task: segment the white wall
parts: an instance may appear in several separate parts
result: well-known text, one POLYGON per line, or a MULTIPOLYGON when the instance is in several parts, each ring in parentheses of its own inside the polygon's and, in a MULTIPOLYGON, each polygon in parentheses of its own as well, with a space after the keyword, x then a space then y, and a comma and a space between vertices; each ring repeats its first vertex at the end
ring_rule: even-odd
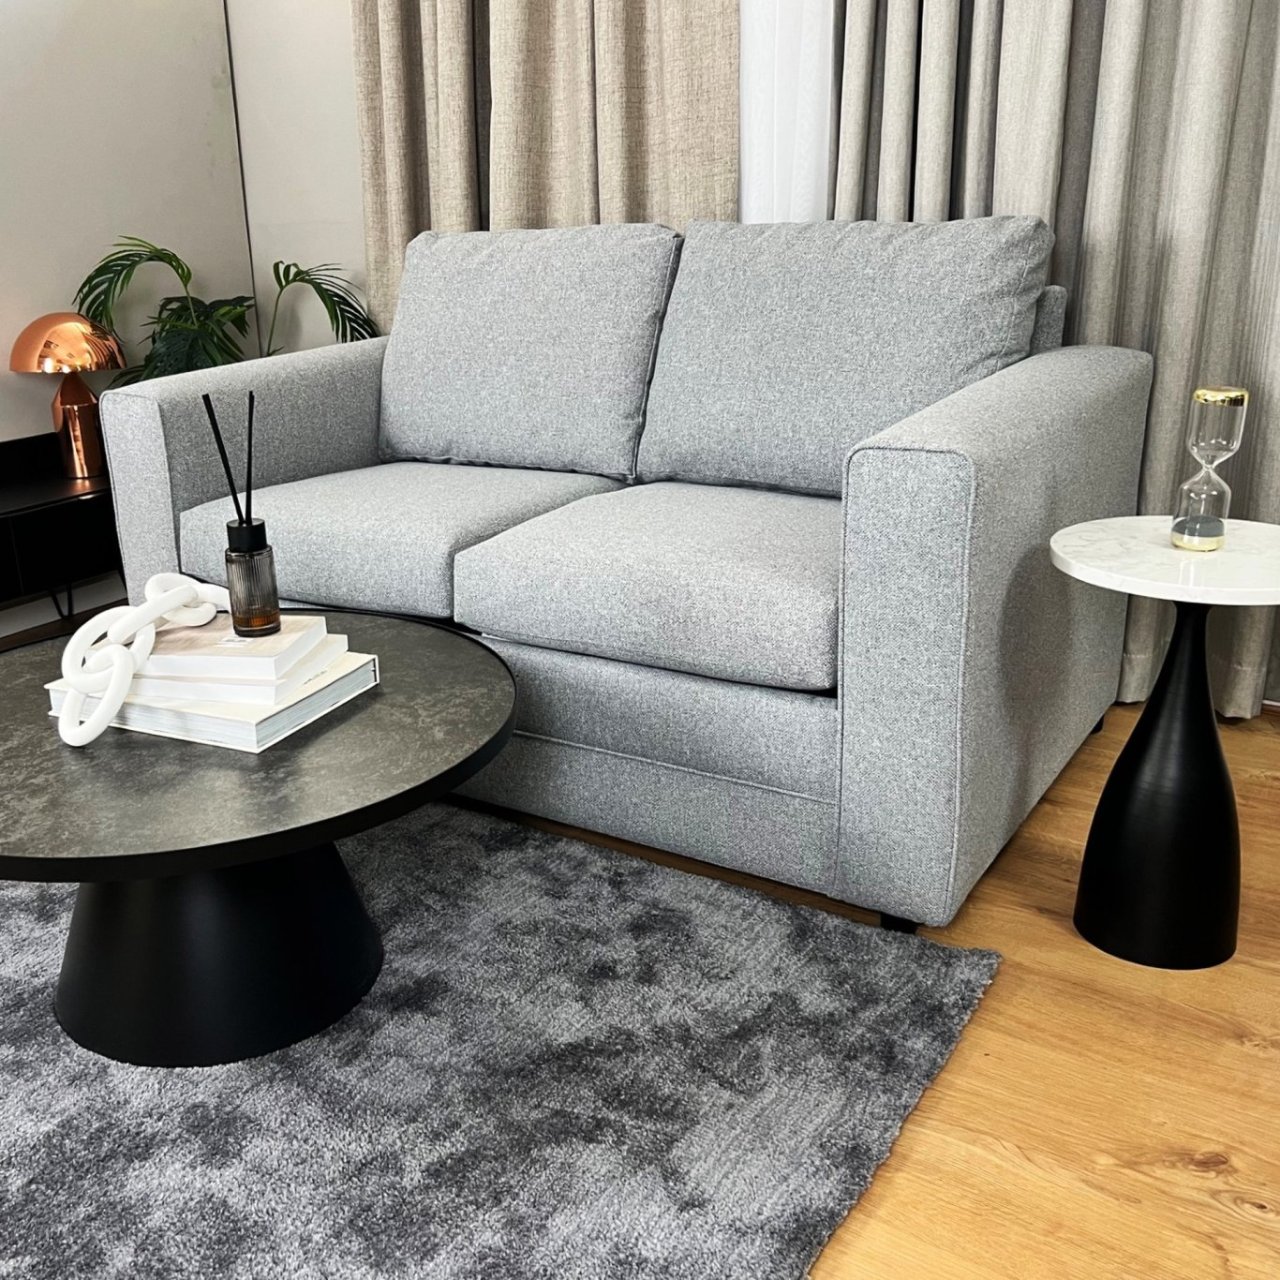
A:
MULTIPOLYGON (((249 291, 251 287, 222 0, 39 0, 7 0, 0 8, 0 374, 0 439, 50 430, 53 377, 9 373, 8 356, 14 338, 28 322, 47 312, 72 308, 74 288, 119 234, 135 234, 173 248, 195 268, 195 290, 223 295, 249 291)), ((138 273, 138 294, 121 316, 122 337, 133 339, 152 302, 177 283, 159 266, 138 273)))
MULTIPOLYGON (((239 120, 247 213, 264 343, 275 289, 270 274, 276 259, 313 266, 326 261, 341 265, 347 278, 362 288, 365 282, 359 145, 356 123, 353 45, 349 0, 228 0, 227 9, 239 120)), ((334 341, 323 310, 310 291, 296 286, 286 293, 273 345, 293 350, 322 345, 334 341)))

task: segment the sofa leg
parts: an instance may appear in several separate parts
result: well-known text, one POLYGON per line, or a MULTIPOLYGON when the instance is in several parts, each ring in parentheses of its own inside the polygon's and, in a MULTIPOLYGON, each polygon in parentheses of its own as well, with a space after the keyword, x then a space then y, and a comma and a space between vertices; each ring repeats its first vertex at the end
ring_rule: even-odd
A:
POLYGON ((891 931, 909 934, 915 934, 920 926, 917 922, 885 912, 880 912, 880 922, 882 927, 891 931))
POLYGON ((1091 731, 1091 734, 1095 735, 1099 733, 1104 729, 1105 723, 1105 715, 1100 718, 1091 731))

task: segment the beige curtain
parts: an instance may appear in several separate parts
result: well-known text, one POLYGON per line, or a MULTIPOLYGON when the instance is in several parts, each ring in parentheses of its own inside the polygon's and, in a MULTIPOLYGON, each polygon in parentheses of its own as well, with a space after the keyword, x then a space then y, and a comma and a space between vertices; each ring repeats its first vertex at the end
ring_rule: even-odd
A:
MULTIPOLYGON (((1201 383, 1240 383, 1252 392, 1245 448, 1222 472, 1234 488, 1233 516, 1280 521, 1280 63, 1276 60, 1280 5, 1268 0, 844 0, 843 61, 834 205, 835 217, 930 220, 1011 212, 1040 214, 1058 233, 1052 274, 1070 290, 1068 341, 1144 347, 1156 361, 1139 501, 1142 512, 1171 512, 1178 484, 1190 473, 1183 437, 1191 390, 1201 383)), ((1272 609, 1216 609, 1212 624, 1212 672, 1218 710, 1233 716, 1256 715, 1265 692, 1273 625, 1272 609)), ((1168 632, 1169 608, 1136 598, 1131 605, 1121 698, 1145 698, 1157 672, 1168 632)), ((1279 662, 1273 670, 1272 697, 1280 693, 1279 662)))
POLYGON ((616 221, 657 221, 678 227, 692 217, 731 219, 738 215, 738 0, 353 0, 357 93, 362 149, 369 288, 373 314, 385 329, 393 313, 404 245, 423 229, 453 230, 568 225, 616 221))

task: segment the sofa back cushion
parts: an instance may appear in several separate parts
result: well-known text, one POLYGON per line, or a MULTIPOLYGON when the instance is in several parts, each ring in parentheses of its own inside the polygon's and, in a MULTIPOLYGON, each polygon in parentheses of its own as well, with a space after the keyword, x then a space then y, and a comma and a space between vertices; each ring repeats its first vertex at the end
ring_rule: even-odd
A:
POLYGON ((619 224, 575 228, 419 235, 408 247, 398 306, 385 357, 382 387, 380 447, 384 459, 473 462, 632 477, 655 347, 681 242, 675 232, 657 225, 619 224))
POLYGON ((1038 217, 1008 216, 933 224, 839 223, 756 225, 693 223, 688 228, 656 362, 639 462, 641 478, 748 484, 830 495, 840 493, 843 459, 855 444, 879 430, 1027 355, 1054 237, 1038 217))
POLYGON ((1045 286, 1038 301, 1029 354, 1033 355, 1061 348, 1064 337, 1067 302, 1067 291, 1063 286, 1050 284, 1045 286))

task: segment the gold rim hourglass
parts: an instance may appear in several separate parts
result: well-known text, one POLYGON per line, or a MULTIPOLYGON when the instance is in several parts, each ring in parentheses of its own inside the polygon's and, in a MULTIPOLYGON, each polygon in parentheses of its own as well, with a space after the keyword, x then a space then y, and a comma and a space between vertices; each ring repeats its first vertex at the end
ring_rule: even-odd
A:
POLYGON ((1187 448, 1199 464, 1199 470, 1180 487, 1177 507, 1171 530, 1171 540, 1174 546, 1184 550, 1204 552, 1217 550, 1224 545, 1232 490, 1217 473, 1216 468, 1237 452, 1241 444, 1249 397, 1246 389, 1235 387, 1203 387, 1195 390, 1187 431, 1187 448))

